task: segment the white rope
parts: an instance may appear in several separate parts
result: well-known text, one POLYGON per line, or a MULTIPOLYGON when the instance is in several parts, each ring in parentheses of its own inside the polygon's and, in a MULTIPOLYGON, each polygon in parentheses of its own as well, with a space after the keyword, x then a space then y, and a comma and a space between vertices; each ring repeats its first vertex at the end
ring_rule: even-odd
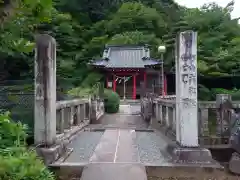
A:
POLYGON ((113 75, 116 77, 120 79, 123 79, 127 77, 128 78, 134 77, 133 76, 133 75, 126 77, 128 76, 120 77, 122 76, 113 75))

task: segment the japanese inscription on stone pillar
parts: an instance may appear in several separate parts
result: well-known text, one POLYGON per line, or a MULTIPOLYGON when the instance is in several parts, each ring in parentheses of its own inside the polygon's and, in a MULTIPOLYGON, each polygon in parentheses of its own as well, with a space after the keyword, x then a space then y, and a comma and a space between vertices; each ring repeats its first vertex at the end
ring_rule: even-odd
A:
POLYGON ((176 70, 178 79, 176 90, 177 101, 177 112, 179 116, 177 121, 179 128, 179 136, 177 139, 182 146, 186 146, 191 147, 198 146, 198 122, 197 118, 198 113, 197 106, 197 33, 192 31, 187 31, 179 33, 178 45, 177 62, 176 70))

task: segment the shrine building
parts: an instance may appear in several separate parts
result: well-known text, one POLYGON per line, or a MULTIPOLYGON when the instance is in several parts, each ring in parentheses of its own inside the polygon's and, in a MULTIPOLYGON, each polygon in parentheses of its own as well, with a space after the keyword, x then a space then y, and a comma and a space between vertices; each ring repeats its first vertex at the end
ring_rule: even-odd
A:
POLYGON ((166 94, 167 89, 166 80, 163 69, 163 61, 155 59, 150 57, 150 51, 149 46, 145 45, 144 46, 130 45, 106 45, 101 59, 94 60, 91 65, 104 75, 105 79, 105 88, 111 88, 120 95, 121 98, 132 99, 140 99, 142 92, 153 92, 159 94, 159 95, 166 94))

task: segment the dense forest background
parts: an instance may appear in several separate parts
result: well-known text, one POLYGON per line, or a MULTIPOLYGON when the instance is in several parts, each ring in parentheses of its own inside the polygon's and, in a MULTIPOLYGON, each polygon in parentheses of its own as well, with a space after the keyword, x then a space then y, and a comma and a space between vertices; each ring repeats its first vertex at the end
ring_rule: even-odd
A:
POLYGON ((200 8, 190 9, 179 5, 172 0, 97 0, 35 0, 37 1, 27 0, 15 1, 3 0, 0 5, 0 20, 1 24, 0 31, 0 57, 1 61, 0 72, 0 81, 4 86, 6 82, 20 80, 25 80, 22 82, 29 82, 33 81, 34 45, 34 36, 38 33, 46 31, 56 39, 57 43, 57 75, 59 84, 66 83, 68 87, 80 86, 83 87, 92 86, 102 77, 86 65, 92 59, 101 56, 105 44, 147 44, 151 45, 151 57, 160 58, 160 54, 157 53, 157 47, 162 44, 166 45, 167 51, 164 55, 165 68, 170 74, 174 72, 174 45, 176 34, 180 31, 191 29, 192 30, 198 31, 198 69, 200 80, 200 93, 208 93, 212 87, 214 80, 220 77, 220 83, 215 83, 216 87, 220 85, 224 88, 224 83, 227 89, 240 88, 238 77, 240 70, 240 26, 237 19, 231 19, 230 15, 233 9, 234 1, 232 1, 225 7, 221 7, 214 3, 204 5, 200 8))

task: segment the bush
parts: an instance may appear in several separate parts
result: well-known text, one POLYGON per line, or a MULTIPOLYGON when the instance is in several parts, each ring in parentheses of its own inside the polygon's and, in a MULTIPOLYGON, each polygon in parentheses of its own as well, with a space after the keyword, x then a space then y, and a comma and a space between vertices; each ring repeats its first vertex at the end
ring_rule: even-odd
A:
POLYGON ((0 149, 3 149, 11 147, 18 147, 25 146, 25 140, 27 136, 28 135, 24 132, 27 128, 27 127, 23 125, 19 122, 20 123, 15 123, 11 121, 9 117, 9 113, 3 113, 5 114, 0 114, 0 149))
POLYGON ((23 148, 22 150, 17 151, 17 153, 13 154, 12 153, 14 150, 10 148, 5 150, 11 152, 6 155, 5 153, 1 153, 0 158, 0 179, 3 180, 54 180, 54 178, 51 172, 49 172, 40 159, 38 159, 35 152, 32 152, 27 150, 23 148))
POLYGON ((215 98, 214 101, 216 98, 216 94, 230 94, 232 96, 232 100, 240 100, 240 91, 239 89, 225 90, 227 89, 218 88, 214 88, 213 90, 212 88, 212 93, 215 98))
POLYGON ((101 97, 104 88, 102 83, 99 82, 94 85, 90 87, 86 87, 82 86, 73 88, 67 92, 68 95, 76 97, 84 98, 88 98, 90 96, 96 96, 100 95, 101 97))
POLYGON ((200 84, 197 86, 199 87, 198 90, 198 100, 207 101, 211 100, 212 98, 212 94, 211 94, 209 89, 204 86, 200 84))
POLYGON ((74 88, 73 88, 67 92, 67 94, 75 97, 84 98, 88 98, 90 94, 91 96, 92 92, 92 89, 90 88, 76 87, 74 88))
POLYGON ((119 95, 115 92, 111 90, 107 89, 105 89, 104 92, 104 102, 105 112, 110 113, 117 113, 119 109, 120 99, 119 95))
POLYGON ((37 158, 36 152, 28 150, 25 146, 26 143, 25 140, 27 136, 26 131, 27 127, 20 123, 16 123, 10 120, 8 112, 4 114, 0 114, 0 180, 54 180, 52 173, 46 168, 41 160, 37 158))

